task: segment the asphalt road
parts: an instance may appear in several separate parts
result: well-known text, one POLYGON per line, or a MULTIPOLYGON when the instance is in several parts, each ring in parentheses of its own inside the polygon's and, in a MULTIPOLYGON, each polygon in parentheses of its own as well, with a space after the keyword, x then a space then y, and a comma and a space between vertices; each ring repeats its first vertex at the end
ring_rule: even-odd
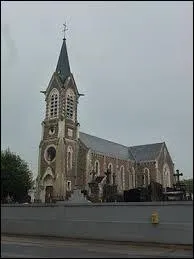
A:
POLYGON ((39 238, 31 237, 23 237, 5 236, 1 236, 1 257, 4 258, 71 258, 193 258, 192 250, 188 250, 172 248, 152 247, 139 246, 124 244, 115 244, 99 242, 80 241, 76 240, 75 241, 69 240, 59 240, 54 238, 50 239, 39 238))

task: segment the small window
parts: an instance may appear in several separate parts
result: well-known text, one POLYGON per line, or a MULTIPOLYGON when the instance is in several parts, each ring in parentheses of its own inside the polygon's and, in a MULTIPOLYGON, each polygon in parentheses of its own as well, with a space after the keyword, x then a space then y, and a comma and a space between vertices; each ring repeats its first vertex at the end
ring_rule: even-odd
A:
POLYGON ((133 175, 131 171, 129 171, 129 182, 128 183, 129 189, 133 188, 133 175))
POLYGON ((51 92, 49 104, 49 118, 54 118, 58 116, 59 100, 59 95, 57 89, 53 89, 53 91, 51 92))
POLYGON ((146 168, 144 169, 143 180, 143 184, 144 186, 148 186, 150 183, 150 173, 148 168, 146 168))
POLYGON ((113 168, 112 170, 113 167, 111 163, 110 163, 108 167, 108 168, 111 172, 112 174, 113 168))
POLYGON ((71 181, 67 181, 67 191, 71 191, 71 181))
POLYGON ((109 163, 108 168, 109 169, 111 174, 110 175, 110 181, 112 185, 113 182, 113 167, 112 163, 109 163))
POLYGON ((98 176, 100 173, 100 165, 98 159, 95 163, 95 171, 98 176))
POLYGON ((166 164, 163 166, 163 186, 164 188, 169 187, 171 187, 170 172, 169 166, 166 164))
POLYGON ((121 187, 123 191, 125 188, 125 177, 124 166, 121 166, 120 171, 121 183, 121 187))
POLYGON ((68 151, 68 160, 67 158, 68 164, 68 169, 72 168, 71 167, 71 153, 72 152, 68 151))
POLYGON ((66 110, 67 108, 67 118, 72 119, 73 119, 74 111, 74 100, 73 95, 68 94, 67 99, 66 110))
POLYGON ((133 166, 132 171, 132 185, 134 189, 136 186, 136 179, 135 170, 133 166))
POLYGON ((142 184, 145 188, 146 184, 146 175, 144 173, 142 176, 142 184))
POLYGON ((73 152, 72 147, 69 146, 67 150, 67 167, 68 171, 70 169, 72 169, 72 156, 73 152))

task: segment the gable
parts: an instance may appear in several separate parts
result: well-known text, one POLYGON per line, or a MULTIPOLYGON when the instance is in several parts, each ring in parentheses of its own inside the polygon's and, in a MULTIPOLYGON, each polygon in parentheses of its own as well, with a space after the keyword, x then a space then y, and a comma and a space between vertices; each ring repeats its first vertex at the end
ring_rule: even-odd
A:
POLYGON ((65 80, 64 87, 64 88, 68 89, 66 88, 71 88, 75 93, 75 95, 79 96, 79 93, 74 79, 72 74, 65 80))
POLYGON ((166 143, 164 143, 164 144, 159 155, 158 156, 158 160, 161 158, 165 160, 169 160, 172 164, 173 162, 171 156, 167 148, 166 143))
POLYGON ((61 87, 61 85, 58 79, 57 80, 57 76, 56 73, 54 73, 51 79, 47 88, 46 92, 45 96, 46 94, 46 101, 52 89, 55 88, 59 91, 60 91, 61 87))
POLYGON ((134 146, 129 147, 130 150, 132 154, 136 161, 137 162, 144 161, 148 161, 155 160, 159 155, 164 144, 165 143, 155 143, 153 144, 148 144, 144 145, 134 146))

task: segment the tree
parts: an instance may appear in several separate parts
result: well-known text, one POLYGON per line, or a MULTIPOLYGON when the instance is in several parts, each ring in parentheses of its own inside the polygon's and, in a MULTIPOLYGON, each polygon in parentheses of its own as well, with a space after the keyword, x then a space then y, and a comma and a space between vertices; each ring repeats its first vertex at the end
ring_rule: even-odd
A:
POLYGON ((189 193, 193 193, 193 179, 192 178, 190 179, 184 179, 181 181, 180 182, 185 185, 186 191, 189 193))
POLYGON ((2 202, 6 202, 5 201, 8 196, 12 197, 13 201, 18 202, 24 202, 26 199, 28 195, 28 190, 31 188, 32 184, 32 174, 29 169, 28 165, 25 161, 20 158, 20 156, 13 153, 8 149, 4 151, 1 151, 1 198, 2 202))

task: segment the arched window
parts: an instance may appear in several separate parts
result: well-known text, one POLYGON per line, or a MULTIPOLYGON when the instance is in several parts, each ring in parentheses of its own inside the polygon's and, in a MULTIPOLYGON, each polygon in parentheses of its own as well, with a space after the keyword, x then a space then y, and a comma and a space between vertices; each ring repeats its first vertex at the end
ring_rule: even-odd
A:
POLYGON ((158 163, 159 162, 155 161, 155 165, 156 175, 156 182, 160 183, 161 184, 162 184, 162 180, 161 173, 158 167, 158 163))
POLYGON ((95 171, 97 175, 100 175, 100 164, 98 160, 96 160, 95 163, 95 171))
POLYGON ((124 166, 122 166, 120 167, 120 171, 121 185, 121 189, 124 190, 125 188, 125 177, 124 166))
POLYGON ((132 169, 132 185, 134 189, 136 186, 136 181, 135 176, 136 178, 135 174, 135 170, 133 166, 132 169))
POLYGON ((163 186, 164 188, 169 187, 171 187, 170 171, 169 167, 166 163, 163 167, 163 186))
POLYGON ((144 186, 145 188, 146 184, 146 176, 143 172, 142 177, 142 186, 144 186))
POLYGON ((113 165, 110 163, 109 162, 108 168, 111 172, 112 174, 113 169, 113 165))
POLYGON ((129 170, 128 183, 129 189, 133 188, 132 187, 132 174, 129 170))
POLYGON ((113 181, 113 167, 112 163, 109 163, 108 165, 108 169, 109 169, 111 173, 110 176, 110 182, 112 185, 113 181))
POLYGON ((132 189, 133 187, 133 175, 131 171, 129 171, 129 182, 128 183, 129 189, 132 189))
POLYGON ((58 90, 54 88, 51 92, 49 98, 49 108, 48 106, 49 111, 48 112, 49 118, 54 118, 58 117, 59 103, 59 94, 58 90))
POLYGON ((144 171, 144 186, 146 186, 150 184, 150 172, 148 168, 145 168, 144 171))
POLYGON ((67 181, 67 191, 71 191, 71 181, 67 181))
POLYGON ((73 91, 70 89, 69 88, 67 92, 66 103, 66 110, 67 118, 72 119, 70 120, 74 120, 74 109, 75 97, 73 91))
POLYGON ((162 186, 162 175, 160 170, 158 168, 156 172, 157 176, 157 182, 161 184, 162 186))
POLYGON ((68 171, 70 169, 72 169, 72 157, 73 151, 71 146, 69 146, 67 150, 67 167, 68 171))

